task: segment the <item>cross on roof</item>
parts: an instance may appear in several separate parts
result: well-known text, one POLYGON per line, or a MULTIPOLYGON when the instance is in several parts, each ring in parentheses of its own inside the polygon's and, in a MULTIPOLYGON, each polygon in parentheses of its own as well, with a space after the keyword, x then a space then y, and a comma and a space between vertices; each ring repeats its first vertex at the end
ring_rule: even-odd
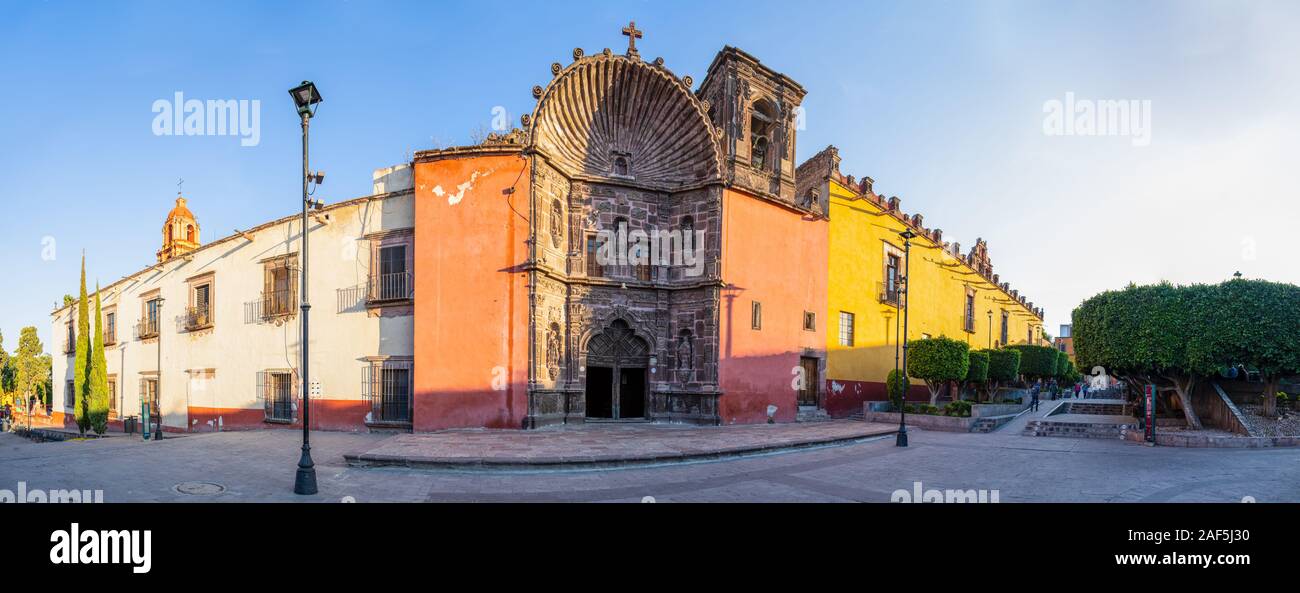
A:
POLYGON ((628 26, 622 29, 622 34, 629 37, 629 42, 628 55, 634 56, 639 54, 635 46, 636 40, 643 37, 643 31, 637 30, 635 26, 635 21, 630 21, 628 26))

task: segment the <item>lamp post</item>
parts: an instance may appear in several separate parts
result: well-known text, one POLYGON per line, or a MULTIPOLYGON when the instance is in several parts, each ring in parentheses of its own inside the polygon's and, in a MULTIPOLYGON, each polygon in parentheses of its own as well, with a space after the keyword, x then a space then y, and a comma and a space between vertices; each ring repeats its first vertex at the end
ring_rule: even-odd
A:
POLYGON ((309 260, 308 243, 308 211, 313 205, 310 197, 309 182, 315 180, 318 185, 323 176, 310 174, 308 164, 308 140, 309 120, 314 114, 314 106, 323 101, 313 82, 303 81, 301 85, 289 90, 301 118, 303 163, 302 172, 302 214, 301 221, 302 243, 302 265, 300 303, 302 317, 300 341, 301 357, 302 427, 303 431, 301 455, 296 474, 294 492, 300 495, 312 495, 318 493, 316 475, 310 451, 309 396, 309 324, 308 273, 309 260))
POLYGON ((904 239, 905 254, 904 261, 904 272, 901 283, 901 294, 903 301, 903 333, 900 341, 902 345, 902 366, 905 380, 902 400, 903 405, 900 409, 900 424, 896 440, 896 447, 908 447, 908 440, 905 419, 906 394, 910 387, 910 379, 906 375, 908 344, 908 311, 910 304, 910 239, 917 236, 910 229, 906 229, 898 235, 904 239))
POLYGON ((992 334, 993 312, 990 308, 987 312, 988 320, 988 346, 991 351, 992 348, 992 334))
POLYGON ((155 408, 156 426, 152 440, 162 440, 162 419, 161 404, 162 384, 161 380, 162 374, 162 366, 161 359, 162 345, 161 341, 164 297, 158 296, 155 312, 155 319, 157 338, 157 366, 156 389, 153 404, 155 408))

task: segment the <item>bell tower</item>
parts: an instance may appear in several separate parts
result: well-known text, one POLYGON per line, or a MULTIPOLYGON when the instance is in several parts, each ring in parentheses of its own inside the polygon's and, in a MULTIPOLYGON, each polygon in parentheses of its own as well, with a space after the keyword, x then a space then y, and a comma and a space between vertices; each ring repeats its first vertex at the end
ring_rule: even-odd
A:
POLYGON ((163 226, 162 231, 163 240, 162 247, 157 253, 157 260, 161 262, 196 250, 200 245, 200 228, 193 214, 186 206, 186 199, 178 193, 175 203, 175 207, 170 211, 163 226))
POLYGON ((708 103, 710 120, 721 133, 725 174, 732 185, 796 207, 802 207, 795 195, 795 161, 796 133, 801 117, 800 104, 806 92, 802 86, 787 76, 773 70, 738 48, 727 46, 717 54, 697 95, 708 103))

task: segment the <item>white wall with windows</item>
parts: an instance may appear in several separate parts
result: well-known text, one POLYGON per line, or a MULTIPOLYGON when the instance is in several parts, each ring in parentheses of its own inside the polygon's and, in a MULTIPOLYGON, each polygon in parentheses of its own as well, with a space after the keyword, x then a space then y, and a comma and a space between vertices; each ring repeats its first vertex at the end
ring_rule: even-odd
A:
MULTIPOLYGON (((244 410, 242 417, 267 409, 267 373, 288 373, 297 381, 300 363, 300 314, 298 292, 303 269, 300 215, 293 215, 202 245, 198 250, 149 267, 102 289, 105 318, 110 314, 116 335, 105 337, 108 373, 113 379, 118 416, 139 415, 142 394, 155 388, 147 382, 156 380, 165 427, 184 430, 214 430, 207 416, 199 427, 193 410, 244 410)), ((351 200, 327 207, 311 215, 309 277, 311 377, 314 400, 364 400, 376 360, 409 360, 413 353, 413 281, 409 261, 414 239, 414 202, 410 189, 351 200)), ((54 356, 54 383, 61 387, 73 378, 74 356, 66 352, 54 356)), ((75 329, 76 305, 52 312, 53 336, 67 335, 70 319, 75 329)), ((70 415, 74 412, 65 397, 56 397, 53 404, 70 415)), ((204 201, 195 198, 189 204, 200 219, 204 201)), ((297 414, 297 400, 289 407, 297 414)))

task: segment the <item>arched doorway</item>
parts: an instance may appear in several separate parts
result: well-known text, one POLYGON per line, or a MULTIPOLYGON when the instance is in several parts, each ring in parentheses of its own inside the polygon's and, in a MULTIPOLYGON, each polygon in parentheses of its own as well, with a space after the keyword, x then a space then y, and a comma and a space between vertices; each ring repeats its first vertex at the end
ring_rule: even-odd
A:
POLYGON ((628 420, 644 420, 646 413, 647 373, 650 348, 645 340, 637 336, 625 321, 619 319, 612 322, 605 330, 590 339, 587 349, 586 376, 586 416, 591 419, 628 420))

